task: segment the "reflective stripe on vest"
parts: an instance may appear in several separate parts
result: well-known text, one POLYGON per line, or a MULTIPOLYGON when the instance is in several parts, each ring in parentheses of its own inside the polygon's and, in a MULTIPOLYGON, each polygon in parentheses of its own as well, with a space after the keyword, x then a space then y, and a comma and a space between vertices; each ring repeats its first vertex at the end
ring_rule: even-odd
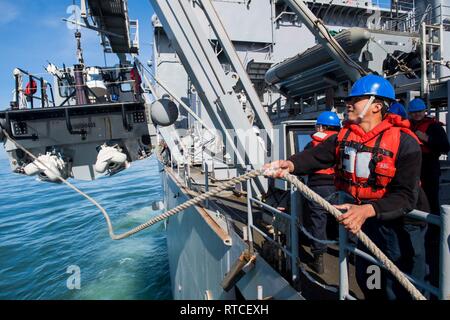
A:
MULTIPOLYGON (((337 132, 335 131, 328 131, 326 130, 321 132, 319 131, 311 135, 312 141, 312 147, 315 147, 332 136, 337 134, 337 132)), ((329 167, 331 168, 322 169, 315 172, 314 174, 334 175, 335 172, 334 167, 329 167)))

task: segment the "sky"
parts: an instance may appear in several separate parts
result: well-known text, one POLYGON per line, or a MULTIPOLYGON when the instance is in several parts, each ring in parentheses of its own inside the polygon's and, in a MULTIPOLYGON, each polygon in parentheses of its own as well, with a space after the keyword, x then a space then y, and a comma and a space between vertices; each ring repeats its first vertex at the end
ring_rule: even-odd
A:
MULTIPOLYGON (((17 67, 33 73, 45 73, 44 68, 47 64, 47 60, 60 67, 65 63, 68 67, 76 62, 76 44, 74 36, 74 31, 68 28, 66 22, 62 21, 63 18, 70 18, 72 11, 67 9, 73 4, 73 0, 0 0, 0 111, 8 108, 13 97, 14 83, 13 70, 17 67)), ((145 62, 151 58, 152 31, 151 20, 153 10, 148 0, 128 0, 130 20, 139 20, 140 46, 140 60, 145 62)), ((82 28, 82 46, 86 65, 104 65, 104 55, 97 32, 82 28)), ((117 61, 115 54, 107 54, 107 61, 109 65, 114 65, 117 61)), ((79 0, 75 0, 75 4, 79 5, 79 0)))

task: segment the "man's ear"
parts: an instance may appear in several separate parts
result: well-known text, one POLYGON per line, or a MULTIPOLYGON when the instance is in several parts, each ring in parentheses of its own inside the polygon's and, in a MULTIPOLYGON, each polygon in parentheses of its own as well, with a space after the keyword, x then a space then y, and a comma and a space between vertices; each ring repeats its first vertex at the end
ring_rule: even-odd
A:
POLYGON ((383 106, 383 102, 377 101, 376 101, 372 104, 373 108, 372 109, 373 113, 378 113, 382 111, 384 104, 383 106))

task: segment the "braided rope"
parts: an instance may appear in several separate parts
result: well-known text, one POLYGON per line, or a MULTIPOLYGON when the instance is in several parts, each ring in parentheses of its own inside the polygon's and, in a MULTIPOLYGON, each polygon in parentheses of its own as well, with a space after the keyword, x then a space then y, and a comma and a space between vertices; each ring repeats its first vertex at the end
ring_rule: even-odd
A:
MULTIPOLYGON (((212 190, 191 199, 168 211, 155 217, 140 225, 124 233, 116 235, 109 216, 104 208, 92 198, 55 172, 59 180, 84 197, 96 206, 102 213, 107 223, 109 234, 112 240, 118 240, 126 238, 143 230, 180 212, 209 198, 218 194, 228 188, 234 187, 238 183, 263 175, 265 171, 259 170, 252 171, 223 183, 212 190)), ((411 295, 416 300, 427 300, 420 292, 405 276, 391 260, 370 240, 364 232, 360 231, 355 235, 399 282, 411 295)), ((342 213, 327 201, 310 189, 296 177, 290 174, 285 174, 284 179, 292 184, 307 198, 312 201, 316 202, 320 205, 337 219, 342 213)), ((39 163, 48 170, 53 171, 49 167, 16 141, 12 139, 6 130, 2 129, 5 137, 14 143, 19 149, 23 150, 26 154, 39 163)))
MULTIPOLYGON (((400 270, 370 239, 364 232, 360 231, 356 235, 357 237, 369 250, 386 268, 412 296, 416 300, 427 300, 420 292, 404 275, 400 270)), ((312 201, 316 202, 320 205, 337 219, 342 214, 340 211, 319 195, 313 191, 304 184, 296 177, 289 174, 285 174, 284 179, 296 186, 299 191, 307 198, 312 201)))
POLYGON ((136 227, 126 232, 119 235, 114 235, 113 240, 119 240, 130 236, 159 222, 168 218, 186 209, 203 201, 220 193, 226 189, 233 187, 237 184, 256 177, 262 175, 262 171, 256 170, 232 179, 205 193, 191 199, 166 212, 159 215, 136 227))

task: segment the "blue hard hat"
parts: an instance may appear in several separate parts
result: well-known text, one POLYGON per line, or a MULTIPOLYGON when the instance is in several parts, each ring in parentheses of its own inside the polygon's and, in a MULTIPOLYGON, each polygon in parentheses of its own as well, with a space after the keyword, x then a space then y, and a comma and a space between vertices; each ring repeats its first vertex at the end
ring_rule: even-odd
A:
POLYGON ((427 108, 425 103, 422 99, 418 98, 416 98, 411 101, 410 101, 408 109, 409 112, 417 112, 425 110, 427 108))
POLYGON ((323 125, 336 127, 340 127, 341 125, 340 120, 338 116, 335 112, 327 111, 325 111, 321 113, 317 119, 316 124, 317 125, 323 125))
POLYGON ((362 77, 355 82, 347 99, 354 97, 367 96, 374 96, 390 100, 395 100, 395 91, 393 87, 389 81, 380 76, 374 75, 369 75, 362 77))
POLYGON ((402 103, 396 102, 390 106, 388 111, 391 113, 396 114, 400 116, 405 119, 408 118, 407 113, 405 108, 402 103))

